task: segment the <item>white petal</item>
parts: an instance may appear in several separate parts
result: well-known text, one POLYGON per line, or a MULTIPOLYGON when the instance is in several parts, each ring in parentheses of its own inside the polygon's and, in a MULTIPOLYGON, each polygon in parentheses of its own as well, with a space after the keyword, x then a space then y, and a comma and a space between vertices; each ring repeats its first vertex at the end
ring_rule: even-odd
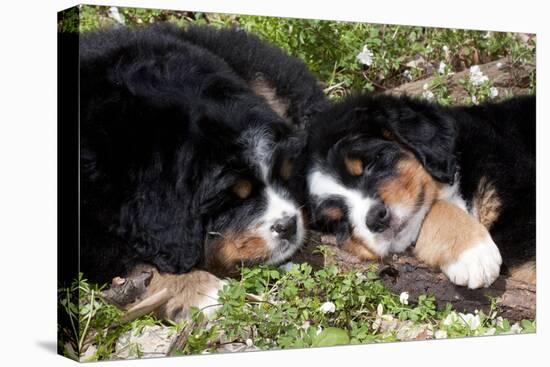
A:
POLYGON ((377 307, 377 314, 378 316, 382 316, 383 312, 383 306, 380 302, 377 307))
POLYGON ((470 74, 478 74, 482 71, 480 71, 480 67, 478 65, 475 65, 471 66, 469 70, 470 72, 470 74))
POLYGON ((322 304, 320 308, 321 312, 326 313, 331 313, 335 312, 335 304, 329 301, 322 304))
POLYGON ((439 74, 445 74, 446 66, 446 65, 442 60, 439 65, 439 66, 438 70, 439 74))
POLYGON ((408 292, 402 292, 400 295, 400 301, 401 303, 406 305, 408 304, 408 300, 409 296, 408 292))

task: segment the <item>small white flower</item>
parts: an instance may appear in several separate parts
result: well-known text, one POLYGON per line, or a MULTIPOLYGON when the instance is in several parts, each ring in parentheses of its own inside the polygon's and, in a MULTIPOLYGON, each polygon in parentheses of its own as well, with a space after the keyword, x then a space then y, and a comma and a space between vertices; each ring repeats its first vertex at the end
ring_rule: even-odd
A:
POLYGON ((372 65, 373 61, 373 53, 369 50, 367 45, 364 45, 362 51, 356 56, 359 61, 360 62, 365 65, 370 66, 372 65))
POLYGON ((439 74, 445 74, 446 69, 446 65, 442 60, 439 65, 439 66, 438 70, 439 74))
POLYGON ((320 311, 324 313, 331 313, 335 312, 335 304, 329 301, 322 304, 320 308, 320 311))
POLYGON ((247 339, 246 340, 246 345, 249 347, 253 346, 253 341, 249 338, 247 339))
POLYGON ((468 326, 472 331, 476 330, 481 324, 480 318, 479 315, 474 315, 470 313, 466 314, 459 313, 459 315, 461 319, 461 321, 464 326, 468 326))
POLYGON ((455 323, 458 319, 458 317, 457 315, 454 311, 450 313, 449 314, 443 321, 443 325, 448 326, 449 326, 455 323))
POLYGON ((310 323, 309 321, 305 321, 300 327, 301 329, 306 330, 310 327, 310 323))
POLYGON ((496 332, 496 328, 492 327, 492 328, 487 329, 483 335, 489 336, 490 335, 494 335, 496 332))
POLYGON ((402 292, 400 295, 400 303, 406 305, 408 305, 409 293, 407 292, 402 292))
POLYGON ((443 49, 443 50, 446 55, 449 51, 449 47, 446 45, 444 45, 442 49, 443 49))
POLYGON ((323 328, 319 325, 318 324, 316 331, 316 335, 319 335, 323 330, 323 328))
POLYGON ((471 97, 472 101, 472 103, 477 105, 478 103, 477 98, 475 95, 471 97))
POLYGON ((510 329, 510 331, 517 334, 521 332, 522 330, 521 326, 516 321, 515 325, 514 323, 510 329))
POLYGON ((429 44, 426 48, 426 51, 429 53, 433 52, 433 47, 430 45, 429 44))
POLYGON ((501 62, 497 62, 496 67, 498 68, 496 69, 501 69, 503 67, 503 63, 501 62))
POLYGON ((377 314, 380 318, 383 314, 383 306, 380 302, 377 307, 377 314))
POLYGON ((433 92, 429 91, 424 91, 422 95, 425 99, 429 101, 433 100, 435 96, 434 96, 433 92))
POLYGON ((470 74, 470 79, 471 83, 475 86, 478 86, 483 83, 489 80, 487 76, 483 74, 483 73, 478 65, 473 65, 475 66, 471 66, 469 70, 470 74))
POLYGON ((504 319, 500 316, 498 316, 495 321, 496 321, 496 326, 502 328, 503 328, 504 324, 504 319))
POLYGON ((424 83, 423 86, 423 90, 426 91, 428 90, 429 86, 427 83, 424 83))
POLYGON ((499 94, 499 92, 497 88, 495 87, 491 87, 490 90, 490 98, 496 98, 499 94))
POLYGON ((403 75, 406 79, 410 81, 412 80, 412 76, 410 70, 405 70, 403 73, 403 75))
POLYGON ((122 25, 126 24, 125 23, 125 21, 123 17, 120 13, 118 9, 119 8, 112 6, 114 7, 110 7, 108 11, 108 15, 118 23, 122 25))
POLYGON ((448 337, 448 335, 446 331, 444 330, 437 330, 434 335, 436 339, 443 339, 448 337))

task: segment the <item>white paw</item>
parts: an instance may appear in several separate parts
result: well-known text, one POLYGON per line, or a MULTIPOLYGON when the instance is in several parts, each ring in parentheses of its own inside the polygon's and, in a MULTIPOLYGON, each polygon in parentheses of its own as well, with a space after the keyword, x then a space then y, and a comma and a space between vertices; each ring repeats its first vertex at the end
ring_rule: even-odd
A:
POLYGON ((473 246, 462 253, 457 260, 442 267, 442 270, 455 285, 468 286, 468 288, 473 289, 490 286, 499 276, 502 259, 499 250, 489 235, 485 240, 473 246))

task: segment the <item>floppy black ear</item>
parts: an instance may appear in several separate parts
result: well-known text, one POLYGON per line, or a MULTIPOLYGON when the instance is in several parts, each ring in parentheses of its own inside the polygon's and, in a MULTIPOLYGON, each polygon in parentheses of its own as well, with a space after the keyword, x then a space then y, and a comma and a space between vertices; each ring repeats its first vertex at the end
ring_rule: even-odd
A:
POLYGON ((436 179, 444 183, 453 184, 457 167, 455 155, 456 126, 453 118, 440 107, 432 105, 419 105, 416 110, 408 107, 398 108, 394 111, 390 111, 384 118, 385 122, 381 125, 382 133, 388 138, 397 140, 411 150, 427 171, 436 179))
POLYGON ((181 273, 188 272, 201 262, 205 235, 205 229, 201 217, 192 211, 191 206, 183 204, 177 197, 168 193, 159 191, 152 193, 142 193, 121 211, 121 233, 128 243, 135 251, 139 260, 153 264, 162 272, 181 273))
MULTIPOLYGON (((201 262, 202 255, 202 251, 205 234, 200 218, 187 217, 186 223, 182 223, 183 232, 177 236, 175 240, 161 241, 158 245, 158 252, 149 254, 150 256, 149 261, 156 265, 160 271, 176 273, 185 273, 190 271, 201 262)), ((182 232, 178 227, 175 232, 182 232)))

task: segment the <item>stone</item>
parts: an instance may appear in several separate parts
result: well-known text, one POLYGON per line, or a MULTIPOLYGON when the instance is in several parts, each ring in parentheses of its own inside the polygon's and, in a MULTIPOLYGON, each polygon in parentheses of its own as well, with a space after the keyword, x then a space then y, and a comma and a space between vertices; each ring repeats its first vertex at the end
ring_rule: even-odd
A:
POLYGON ((134 330, 129 331, 121 335, 117 341, 113 358, 118 359, 149 358, 166 356, 174 340, 177 336, 170 328, 157 325, 151 326, 144 326, 140 334, 136 335, 134 330))

